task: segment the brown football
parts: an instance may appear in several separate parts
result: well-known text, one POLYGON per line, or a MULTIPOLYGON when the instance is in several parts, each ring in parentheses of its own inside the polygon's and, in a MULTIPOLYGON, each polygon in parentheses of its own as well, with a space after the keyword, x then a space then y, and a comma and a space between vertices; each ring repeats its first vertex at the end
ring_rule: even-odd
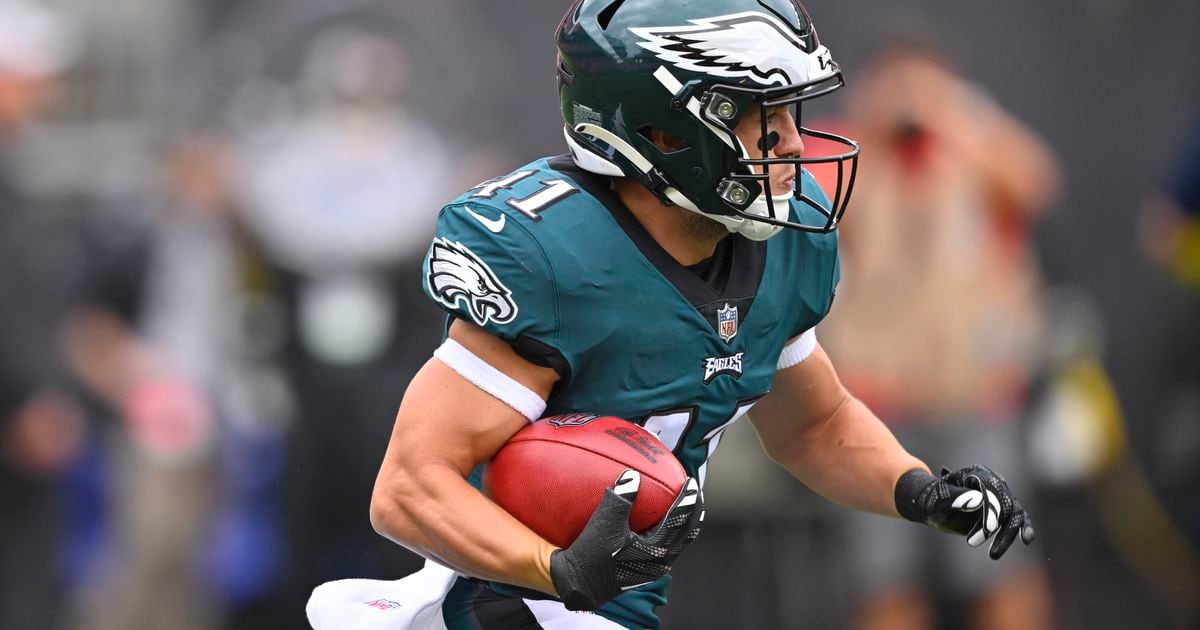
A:
POLYGON ((668 448, 653 434, 630 422, 616 417, 585 414, 567 414, 544 418, 534 422, 517 433, 502 447, 485 469, 483 479, 484 493, 528 527, 558 547, 567 548, 580 533, 600 501, 606 488, 611 488, 624 470, 633 469, 641 473, 640 487, 630 518, 631 530, 644 533, 660 523, 687 480, 686 472, 668 448))

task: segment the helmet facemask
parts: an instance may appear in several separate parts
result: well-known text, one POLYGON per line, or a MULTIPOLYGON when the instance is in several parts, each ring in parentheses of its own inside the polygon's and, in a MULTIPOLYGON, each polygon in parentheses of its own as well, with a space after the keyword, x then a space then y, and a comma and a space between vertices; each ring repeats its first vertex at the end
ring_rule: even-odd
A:
POLYGON ((847 207, 855 180, 859 150, 857 143, 843 136, 802 126, 803 102, 829 94, 845 84, 836 66, 832 75, 809 82, 776 88, 760 89, 739 85, 717 84, 701 96, 701 114, 711 127, 724 133, 740 155, 735 159, 735 166, 717 186, 717 193, 730 216, 759 225, 738 227, 737 231, 755 240, 761 240, 775 234, 781 228, 790 228, 808 232, 827 233, 836 229, 847 207), (788 107, 801 139, 814 138, 837 147, 838 151, 832 154, 815 156, 797 155, 771 157, 770 152, 778 142, 777 132, 770 130, 768 119, 771 109, 788 107), (803 191, 801 173, 805 164, 829 164, 835 168, 836 178, 828 206, 803 191), (786 193, 773 195, 771 189, 771 165, 790 165, 795 168, 794 189, 786 193), (753 147, 745 147, 734 131, 740 116, 752 116, 757 111, 759 124, 759 139, 753 147), (790 202, 792 198, 816 211, 822 219, 796 222, 789 220, 790 202), (747 103, 745 113, 738 112, 737 102, 747 103))

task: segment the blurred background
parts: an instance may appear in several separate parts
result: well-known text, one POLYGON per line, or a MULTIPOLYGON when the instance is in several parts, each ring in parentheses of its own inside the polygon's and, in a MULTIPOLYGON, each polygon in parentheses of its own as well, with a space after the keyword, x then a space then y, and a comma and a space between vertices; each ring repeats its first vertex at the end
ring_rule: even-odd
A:
MULTIPOLYGON (((567 1, 498 2, 379 0, 0 0, 0 630, 304 628, 303 603, 317 582, 344 577, 399 577, 419 565, 413 556, 373 534, 366 515, 370 490, 404 385, 440 340, 441 318, 420 293, 418 268, 440 205, 477 182, 563 148, 554 79, 552 34, 567 1)), ((1037 519, 1038 541, 995 562, 918 527, 848 513, 810 494, 767 461, 748 426, 732 428, 711 468, 705 536, 680 562, 664 621, 667 628, 1195 628, 1200 619, 1200 3, 1183 0, 1082 0, 981 3, 810 0, 807 6, 848 79, 848 88, 805 109, 803 123, 840 129, 863 142, 860 180, 843 229, 843 280, 832 316, 819 334, 852 390, 875 408, 913 452, 935 467, 986 463, 1006 473, 1037 519)))

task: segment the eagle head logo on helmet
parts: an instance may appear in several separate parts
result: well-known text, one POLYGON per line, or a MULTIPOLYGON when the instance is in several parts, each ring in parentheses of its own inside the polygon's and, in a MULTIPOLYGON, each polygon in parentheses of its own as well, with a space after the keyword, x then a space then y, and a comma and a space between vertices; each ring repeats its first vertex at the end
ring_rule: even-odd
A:
POLYGON ((642 38, 640 46, 655 53, 660 59, 682 69, 730 79, 746 78, 764 86, 783 87, 816 79, 833 72, 832 58, 827 48, 816 43, 810 29, 807 37, 801 37, 781 23, 778 19, 760 12, 744 12, 731 15, 691 20, 687 26, 631 28, 632 32, 642 38))

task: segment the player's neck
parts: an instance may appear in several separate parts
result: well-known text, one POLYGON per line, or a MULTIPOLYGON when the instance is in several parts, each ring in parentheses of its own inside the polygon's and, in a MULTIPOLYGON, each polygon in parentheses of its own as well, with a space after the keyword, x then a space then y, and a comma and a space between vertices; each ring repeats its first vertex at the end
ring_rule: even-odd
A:
POLYGON ((656 242, 681 265, 692 265, 711 257, 720 241, 730 233, 722 225, 683 208, 666 206, 640 184, 630 179, 616 179, 614 183, 614 189, 620 199, 656 242))

